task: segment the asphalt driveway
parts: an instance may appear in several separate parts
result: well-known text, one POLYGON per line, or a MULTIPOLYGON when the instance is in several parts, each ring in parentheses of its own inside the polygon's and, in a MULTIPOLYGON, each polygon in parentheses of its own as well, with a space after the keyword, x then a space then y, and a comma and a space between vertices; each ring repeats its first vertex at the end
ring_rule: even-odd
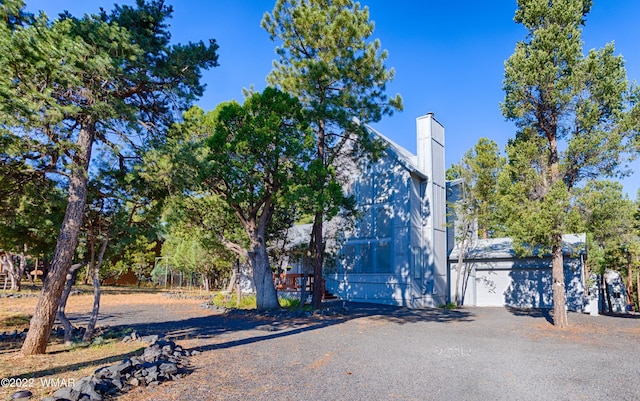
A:
POLYGON ((337 316, 290 319, 248 315, 208 314, 159 323, 133 325, 146 333, 163 332, 183 346, 201 350, 202 354, 191 358, 193 373, 182 379, 153 388, 138 389, 120 398, 124 400, 496 400, 640 400, 640 318, 632 315, 627 317, 593 316, 571 313, 569 317, 571 328, 560 332, 550 325, 548 312, 514 310, 499 308, 470 308, 453 311, 434 309, 415 310, 377 305, 346 303, 346 313, 337 316))

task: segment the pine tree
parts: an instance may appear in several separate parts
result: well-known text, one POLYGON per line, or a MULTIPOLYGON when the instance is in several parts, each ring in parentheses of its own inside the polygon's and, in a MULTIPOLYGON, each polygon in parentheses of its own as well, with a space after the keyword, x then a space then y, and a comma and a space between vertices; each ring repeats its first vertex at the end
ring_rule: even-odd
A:
POLYGON ((76 249, 86 203, 91 155, 94 145, 100 143, 114 152, 123 165, 148 141, 159 140, 175 116, 175 111, 185 108, 204 91, 200 83, 201 71, 217 65, 216 44, 192 43, 185 45, 171 45, 166 22, 173 10, 161 1, 138 1, 136 7, 116 6, 110 14, 103 10, 99 15, 85 15, 81 20, 66 13, 52 22, 43 14, 31 19, 22 11, 23 2, 11 0, 1 4, 0 40, 4 55, 0 60, 0 112, 3 126, 9 128, 21 147, 27 149, 21 156, 30 167, 43 173, 56 174, 65 178, 68 183, 66 211, 49 272, 46 279, 22 350, 24 354, 44 353, 69 269, 76 249))
POLYGON ((505 99, 501 106, 505 117, 515 122, 519 130, 516 138, 508 146, 509 165, 503 178, 506 190, 502 199, 509 209, 507 225, 516 242, 529 246, 544 245, 552 254, 552 272, 554 312, 554 324, 560 328, 568 325, 565 307, 565 285, 563 267, 562 235, 567 228, 567 217, 572 206, 572 195, 577 186, 585 180, 605 176, 615 176, 624 162, 625 149, 634 131, 638 126, 638 109, 633 110, 630 101, 630 91, 622 57, 615 55, 613 43, 583 55, 582 29, 592 4, 591 0, 519 0, 514 20, 527 28, 528 34, 525 40, 517 43, 515 51, 506 62, 503 84, 505 99))
POLYGON ((355 136, 355 150, 367 154, 374 154, 375 148, 362 124, 379 121, 382 117, 402 108, 400 95, 390 98, 385 94, 386 84, 393 79, 394 71, 385 67, 387 52, 381 49, 380 40, 370 40, 374 27, 373 22, 369 20, 368 8, 350 0, 278 0, 272 12, 265 14, 262 24, 272 39, 281 42, 276 51, 279 57, 274 62, 274 68, 268 77, 268 82, 297 97, 305 108, 316 138, 316 156, 310 170, 309 184, 313 193, 311 203, 314 217, 310 250, 314 265, 313 307, 320 308, 322 296, 322 269, 324 257, 323 225, 325 220, 335 216, 344 202, 333 164, 347 142, 355 136))

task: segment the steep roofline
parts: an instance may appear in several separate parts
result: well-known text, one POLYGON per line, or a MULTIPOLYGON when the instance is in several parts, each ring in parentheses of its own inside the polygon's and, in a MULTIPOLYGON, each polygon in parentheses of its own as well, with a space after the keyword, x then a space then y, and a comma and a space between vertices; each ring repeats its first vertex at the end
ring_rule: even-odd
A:
POLYGON ((424 180, 429 180, 429 177, 418 169, 417 164, 417 156, 413 154, 409 151, 396 143, 378 131, 365 124, 365 128, 368 130, 370 134, 383 141, 388 145, 387 150, 390 155, 395 157, 395 158, 406 170, 424 180))

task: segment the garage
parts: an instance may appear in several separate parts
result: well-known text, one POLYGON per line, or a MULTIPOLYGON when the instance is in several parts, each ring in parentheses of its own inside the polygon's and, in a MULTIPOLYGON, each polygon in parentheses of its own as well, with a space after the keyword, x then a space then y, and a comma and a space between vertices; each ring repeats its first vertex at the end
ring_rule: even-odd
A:
MULTIPOLYGON (((464 306, 493 306, 502 307, 506 306, 526 308, 553 308, 552 288, 551 257, 547 255, 520 258, 516 256, 511 239, 507 238, 478 240, 466 251, 460 282, 460 291, 464 290, 464 306), (467 274, 466 280, 462 278, 462 274, 467 274)), ((583 275, 583 264, 586 251, 585 245, 586 237, 582 234, 563 236, 564 244, 563 248, 564 254, 565 280, 567 292, 567 305, 570 310, 582 310, 584 290, 583 275)), ((454 299, 458 272, 458 249, 454 248, 449 256, 450 278, 450 296, 454 299)))

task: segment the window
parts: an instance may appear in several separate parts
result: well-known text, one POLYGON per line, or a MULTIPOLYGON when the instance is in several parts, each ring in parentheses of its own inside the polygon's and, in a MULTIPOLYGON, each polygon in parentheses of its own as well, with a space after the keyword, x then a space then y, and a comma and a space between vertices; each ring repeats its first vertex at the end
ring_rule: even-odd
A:
POLYGON ((356 270, 356 247, 353 245, 345 245, 342 250, 343 256, 343 267, 346 272, 352 272, 356 270))
POLYGON ((377 244, 376 251, 376 273, 387 273, 391 272, 391 247, 389 242, 382 242, 377 244))
POLYGON ((375 229, 377 238, 390 238, 392 234, 392 218, 391 209, 381 206, 376 209, 375 222, 376 227, 375 229))
POLYGON ((372 246, 369 244, 359 244, 359 259, 358 261, 359 269, 358 269, 360 273, 374 273, 373 259, 371 254, 372 252, 372 246))
POLYGON ((366 176, 360 178, 358 185, 358 200, 360 204, 371 204, 373 196, 373 178, 370 176, 366 176))
POLYGON ((390 241, 377 242, 370 243, 368 242, 346 244, 342 249, 342 257, 341 261, 343 269, 345 273, 365 274, 384 273, 390 273, 392 270, 392 246, 390 241))
POLYGON ((358 227, 357 233, 359 238, 369 238, 373 237, 373 232, 374 230, 373 225, 374 223, 372 217, 372 213, 371 208, 367 207, 362 213, 362 215, 358 221, 357 225, 358 227))

